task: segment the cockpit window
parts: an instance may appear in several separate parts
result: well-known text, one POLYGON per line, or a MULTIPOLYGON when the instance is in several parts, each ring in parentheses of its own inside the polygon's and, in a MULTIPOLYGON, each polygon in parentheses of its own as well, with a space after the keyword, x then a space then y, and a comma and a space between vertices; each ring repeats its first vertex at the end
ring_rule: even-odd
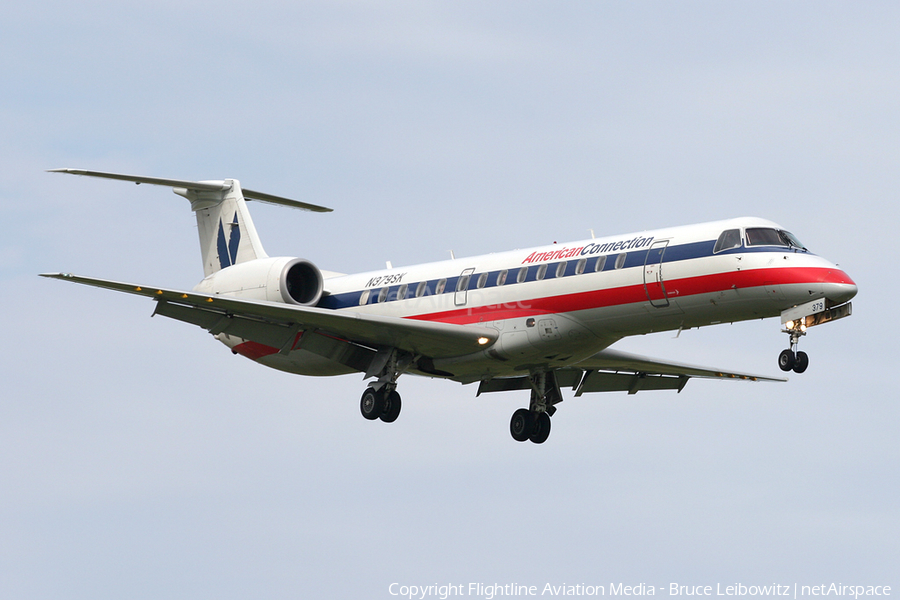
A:
POLYGON ((794 235, 786 231, 769 228, 747 228, 745 232, 748 246, 779 246, 807 250, 794 235))
POLYGON ((799 248, 797 249, 807 250, 806 247, 791 233, 783 230, 779 232, 784 238, 786 242, 792 247, 799 248))
POLYGON ((717 241, 714 248, 714 254, 725 250, 741 247, 741 237, 739 229, 730 229, 722 232, 717 241))

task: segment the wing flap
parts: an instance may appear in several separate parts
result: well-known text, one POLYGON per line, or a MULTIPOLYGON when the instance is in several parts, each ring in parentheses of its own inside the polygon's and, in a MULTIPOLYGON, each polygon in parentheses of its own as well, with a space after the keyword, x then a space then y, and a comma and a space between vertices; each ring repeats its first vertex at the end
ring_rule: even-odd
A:
POLYGON ((596 370, 617 372, 624 371, 636 373, 707 378, 728 378, 758 381, 768 381, 785 382, 786 378, 776 378, 760 375, 685 364, 660 360, 606 348, 574 366, 586 370, 596 370))
POLYGON ((296 337, 299 330, 294 326, 250 320, 233 315, 201 310, 193 307, 175 304, 167 301, 158 301, 156 309, 154 313, 177 320, 197 325, 214 335, 222 333, 249 340, 271 347, 280 349, 292 344, 296 337))
POLYGON ((625 391, 632 395, 640 391, 674 389, 680 392, 686 384, 689 378, 686 374, 681 376, 640 373, 629 374, 625 373, 614 373, 598 371, 589 371, 578 386, 575 395, 579 396, 587 392, 602 392, 625 391))
POLYGON ((279 348, 286 342, 287 337, 279 344, 273 344, 289 331, 310 330, 326 332, 351 342, 372 347, 387 346, 434 358, 461 356, 487 348, 497 340, 497 330, 477 326, 459 325, 293 305, 237 299, 221 295, 211 295, 59 273, 49 273, 41 276, 153 298, 159 302, 157 313, 201 326, 215 333, 218 325, 224 328, 218 332, 226 332, 253 341, 279 348))
MULTIPOLYGON (((783 382, 787 379, 688 365, 655 359, 609 349, 605 349, 572 367, 566 367, 555 370, 555 375, 561 387, 573 387, 576 398, 584 393, 625 391, 629 394, 652 390, 675 390, 680 392, 692 377, 707 378, 783 382)), ((531 389, 531 385, 527 376, 518 377, 486 379, 481 381, 476 395, 491 392, 531 389)))

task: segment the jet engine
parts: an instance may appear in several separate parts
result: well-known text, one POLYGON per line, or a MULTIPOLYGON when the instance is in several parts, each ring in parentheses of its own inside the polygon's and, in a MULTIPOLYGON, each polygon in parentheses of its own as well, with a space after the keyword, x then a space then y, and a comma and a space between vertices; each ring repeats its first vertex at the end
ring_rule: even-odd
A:
POLYGON ((324 280, 320 270, 311 262, 305 259, 286 257, 278 257, 253 260, 237 264, 218 271, 207 277, 195 287, 194 291, 211 295, 219 294, 247 300, 259 300, 309 306, 315 306, 322 296, 324 289, 324 280))

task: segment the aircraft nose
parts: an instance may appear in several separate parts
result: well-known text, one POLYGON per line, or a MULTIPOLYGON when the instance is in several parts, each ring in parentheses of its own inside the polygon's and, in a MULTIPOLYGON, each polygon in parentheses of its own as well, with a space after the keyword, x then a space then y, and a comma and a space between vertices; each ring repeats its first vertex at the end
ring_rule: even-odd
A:
POLYGON ((852 299, 858 293, 858 288, 854 281, 845 273, 839 270, 835 270, 824 284, 826 298, 836 304, 842 304, 852 299))

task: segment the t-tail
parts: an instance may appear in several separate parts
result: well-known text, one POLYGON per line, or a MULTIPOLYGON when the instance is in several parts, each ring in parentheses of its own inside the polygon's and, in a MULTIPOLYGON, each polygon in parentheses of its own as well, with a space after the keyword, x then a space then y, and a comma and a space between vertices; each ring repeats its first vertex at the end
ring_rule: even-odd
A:
POLYGON ((319 212, 331 212, 329 208, 293 200, 242 188, 238 180, 232 179, 205 181, 189 181, 139 176, 65 168, 49 170, 55 172, 112 179, 172 187, 175 193, 188 199, 196 215, 205 277, 234 265, 267 257, 252 220, 245 200, 254 200, 319 212))

